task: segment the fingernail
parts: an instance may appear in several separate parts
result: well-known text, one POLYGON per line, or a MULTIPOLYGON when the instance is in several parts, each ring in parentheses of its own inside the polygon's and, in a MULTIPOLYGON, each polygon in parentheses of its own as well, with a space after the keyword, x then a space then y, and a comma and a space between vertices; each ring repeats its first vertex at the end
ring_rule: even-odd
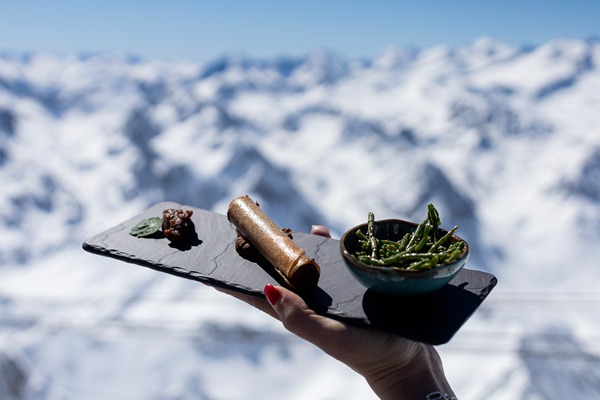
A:
POLYGON ((267 284, 264 288, 264 293, 267 299, 271 305, 274 305, 278 303, 282 296, 280 292, 272 285, 271 284, 267 284))

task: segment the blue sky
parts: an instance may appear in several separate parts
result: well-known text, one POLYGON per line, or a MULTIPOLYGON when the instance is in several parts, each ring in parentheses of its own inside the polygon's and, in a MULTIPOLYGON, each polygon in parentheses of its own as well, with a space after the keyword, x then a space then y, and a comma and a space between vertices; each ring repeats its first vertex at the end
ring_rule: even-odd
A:
POLYGON ((392 45, 425 47, 440 44, 459 46, 468 44, 478 37, 488 36, 516 46, 538 44, 556 37, 588 38, 600 36, 600 0, 479 0, 413 1, 405 0, 302 0, 173 0, 169 1, 149 0, 0 0, 0 50, 18 51, 43 50, 67 53, 111 52, 174 60, 205 62, 227 53, 241 52, 260 57, 284 55, 298 56, 320 49, 333 50, 346 57, 374 56, 392 45))

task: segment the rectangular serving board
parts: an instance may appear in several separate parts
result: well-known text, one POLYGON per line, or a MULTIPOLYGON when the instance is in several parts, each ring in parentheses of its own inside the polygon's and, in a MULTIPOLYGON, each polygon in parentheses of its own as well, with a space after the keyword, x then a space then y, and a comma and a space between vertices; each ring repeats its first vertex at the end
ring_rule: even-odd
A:
MULTIPOLYGON (((224 215, 193 207, 172 202, 163 202, 153 206, 136 216, 90 238, 83 243, 83 249, 89 252, 146 267, 166 273, 254 296, 264 298, 263 288, 266 284, 285 285, 275 270, 264 260, 247 259, 239 255, 235 248, 236 231, 224 215), (131 228, 144 219, 161 216, 163 210, 169 208, 192 209, 197 238, 184 247, 175 247, 165 238, 139 238, 129 235, 131 228)), ((488 273, 464 268, 451 282, 437 292, 421 296, 392 298, 378 295, 366 289, 347 270, 341 254, 339 240, 293 231, 293 240, 305 249, 306 253, 315 259, 321 268, 321 274, 318 286, 314 292, 302 294, 308 305, 318 313, 369 329, 379 330, 424 343, 435 345, 447 343, 482 303, 497 283, 496 277, 488 273)))

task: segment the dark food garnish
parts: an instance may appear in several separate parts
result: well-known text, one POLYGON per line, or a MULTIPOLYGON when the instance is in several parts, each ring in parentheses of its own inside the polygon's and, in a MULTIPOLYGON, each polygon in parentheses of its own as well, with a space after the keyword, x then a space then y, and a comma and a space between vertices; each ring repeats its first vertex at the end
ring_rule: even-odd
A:
POLYGON ((193 238, 195 230, 191 217, 194 212, 190 210, 184 211, 180 209, 167 209, 163 211, 162 218, 162 228, 164 236, 172 242, 184 242, 193 238))

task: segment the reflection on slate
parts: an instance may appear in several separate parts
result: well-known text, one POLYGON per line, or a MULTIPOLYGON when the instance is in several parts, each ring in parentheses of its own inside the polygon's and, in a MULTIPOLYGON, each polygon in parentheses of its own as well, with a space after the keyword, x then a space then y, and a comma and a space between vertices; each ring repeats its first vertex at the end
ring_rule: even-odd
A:
MULTIPOLYGON (((224 215, 166 201, 156 205, 133 218, 88 239, 82 246, 86 251, 147 267, 163 272, 255 296, 264 298, 263 289, 266 283, 284 285, 283 280, 265 259, 243 258, 235 249, 236 232, 224 215), (137 238, 129 235, 130 229, 141 220, 160 215, 165 208, 181 208, 194 210, 192 218, 196 228, 197 238, 184 246, 175 247, 165 238, 137 238)), ((490 274, 465 268, 447 285, 439 291, 425 296, 401 298, 389 298, 367 291, 347 270, 340 252, 338 240, 297 232, 293 232, 293 239, 321 266, 321 276, 318 287, 314 292, 301 294, 310 306, 318 313, 371 329, 386 331, 400 336, 430 344, 440 344, 448 342, 479 306, 496 284, 496 278, 490 274)))

